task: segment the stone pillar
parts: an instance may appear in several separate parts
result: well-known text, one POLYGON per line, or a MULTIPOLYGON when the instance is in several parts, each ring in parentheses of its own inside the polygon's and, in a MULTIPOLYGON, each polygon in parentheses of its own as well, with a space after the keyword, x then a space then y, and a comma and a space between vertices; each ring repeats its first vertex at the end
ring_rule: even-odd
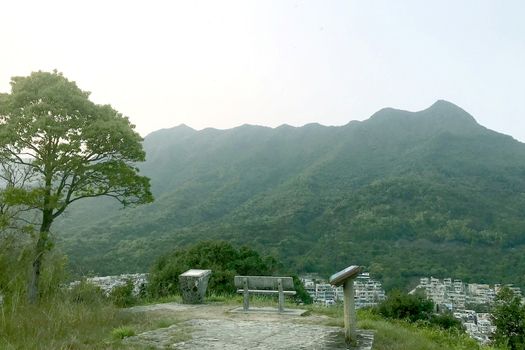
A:
POLYGON ((330 277, 330 284, 337 287, 343 285, 344 293, 344 315, 345 337, 346 342, 355 346, 357 338, 356 335, 356 316, 354 294, 354 280, 361 271, 361 267, 353 265, 341 271, 336 273, 330 277))
POLYGON ((211 270, 206 270, 190 269, 179 276, 179 287, 182 295, 182 299, 184 304, 200 304, 204 303, 208 282, 211 275, 211 270))
POLYGON ((349 277, 344 283, 344 316, 345 336, 345 340, 349 343, 354 343, 356 339, 356 315, 354 295, 354 279, 349 277))

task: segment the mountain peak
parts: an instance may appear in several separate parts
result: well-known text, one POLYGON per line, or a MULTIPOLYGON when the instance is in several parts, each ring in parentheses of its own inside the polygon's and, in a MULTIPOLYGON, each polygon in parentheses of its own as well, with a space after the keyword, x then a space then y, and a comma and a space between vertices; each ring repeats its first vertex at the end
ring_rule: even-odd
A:
POLYGON ((443 99, 439 99, 431 105, 430 108, 437 107, 452 107, 459 108, 457 105, 449 101, 443 99))
POLYGON ((415 112, 391 108, 383 108, 377 112, 364 122, 363 128, 373 128, 379 130, 389 129, 391 131, 396 130, 400 131, 400 135, 404 135, 408 132, 427 136, 439 134, 445 132, 459 135, 476 134, 482 133, 487 130, 479 125, 473 117, 467 112, 458 106, 446 100, 438 100, 426 109, 415 112))
POLYGON ((470 116, 470 114, 463 109, 457 105, 453 103, 446 100, 440 99, 435 102, 429 107, 425 110, 432 110, 445 111, 451 113, 455 113, 466 114, 470 116))
POLYGON ((178 136, 184 135, 188 135, 193 133, 197 131, 196 130, 190 127, 185 124, 180 124, 180 125, 173 127, 169 128, 165 128, 154 131, 147 135, 146 135, 145 139, 151 139, 151 137, 169 137, 173 134, 180 135, 178 136))
POLYGON ((478 125, 476 121, 473 116, 460 107, 455 104, 445 100, 438 100, 428 108, 420 112, 421 113, 443 121, 447 121, 456 123, 460 122, 465 123, 478 125))
POLYGON ((180 124, 179 125, 172 128, 174 130, 183 130, 190 131, 194 131, 196 130, 183 123, 182 123, 180 124))

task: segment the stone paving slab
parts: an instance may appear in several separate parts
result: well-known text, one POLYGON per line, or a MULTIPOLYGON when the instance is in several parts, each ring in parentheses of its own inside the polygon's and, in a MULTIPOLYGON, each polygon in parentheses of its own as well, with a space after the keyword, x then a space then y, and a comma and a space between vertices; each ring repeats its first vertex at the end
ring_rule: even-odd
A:
POLYGON ((270 321, 254 321, 223 319, 208 320, 204 319, 195 319, 165 328, 143 333, 137 336, 127 338, 126 342, 130 342, 158 349, 174 349, 185 350, 208 349, 240 350, 251 349, 273 349, 277 350, 302 349, 309 350, 334 349, 371 350, 371 338, 373 342, 373 334, 358 334, 359 346, 350 348, 345 343, 342 329, 337 327, 270 321), (180 341, 185 335, 190 339, 180 341), (361 341, 368 336, 368 343, 361 341))
POLYGON ((153 317, 175 317, 171 326, 146 332, 124 339, 125 343, 142 346, 146 349, 179 349, 183 350, 218 349, 230 349, 235 350, 254 349, 258 350, 267 349, 279 349, 293 350, 298 349, 315 350, 320 349, 371 350, 374 336, 372 331, 358 330, 358 344, 354 347, 348 347, 344 340, 344 332, 343 328, 322 325, 323 316, 300 316, 304 310, 300 310, 295 314, 279 314, 276 308, 269 307, 265 308, 253 307, 254 312, 232 312, 231 306, 225 305, 186 305, 175 303, 154 304, 126 309, 132 312, 142 312, 146 314, 150 312, 153 317))
POLYGON ((126 309, 127 311, 132 312, 140 312, 157 311, 161 310, 172 311, 184 311, 195 308, 199 308, 199 305, 195 305, 183 304, 172 302, 174 303, 167 303, 147 305, 131 307, 126 309))

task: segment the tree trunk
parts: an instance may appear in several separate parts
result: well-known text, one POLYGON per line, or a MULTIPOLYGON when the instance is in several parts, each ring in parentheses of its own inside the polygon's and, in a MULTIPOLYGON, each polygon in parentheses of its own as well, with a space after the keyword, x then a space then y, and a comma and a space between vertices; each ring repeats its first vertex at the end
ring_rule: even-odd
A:
POLYGON ((34 304, 38 302, 39 298, 39 281, 42 265, 44 254, 47 249, 48 245, 48 238, 49 230, 51 226, 53 219, 52 215, 52 211, 44 210, 43 215, 42 223, 40 229, 37 243, 35 249, 35 256, 34 260, 32 264, 32 268, 31 279, 28 288, 28 299, 30 303, 34 304))

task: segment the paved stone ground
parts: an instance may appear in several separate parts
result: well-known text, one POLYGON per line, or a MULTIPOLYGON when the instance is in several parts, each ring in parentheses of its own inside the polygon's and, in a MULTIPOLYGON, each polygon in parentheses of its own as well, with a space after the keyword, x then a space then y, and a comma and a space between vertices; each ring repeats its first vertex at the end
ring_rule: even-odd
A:
POLYGON ((171 303, 141 307, 141 309, 133 308, 135 312, 161 311, 165 314, 176 312, 181 315, 181 321, 168 327, 147 332, 126 339, 126 342, 143 345, 148 348, 189 350, 202 349, 229 349, 233 350, 256 349, 336 349, 346 349, 371 350, 374 335, 370 332, 360 331, 358 339, 361 346, 350 348, 344 342, 343 328, 319 325, 319 316, 288 316, 276 314, 231 314, 228 307, 203 305, 199 306, 188 306, 171 303))

